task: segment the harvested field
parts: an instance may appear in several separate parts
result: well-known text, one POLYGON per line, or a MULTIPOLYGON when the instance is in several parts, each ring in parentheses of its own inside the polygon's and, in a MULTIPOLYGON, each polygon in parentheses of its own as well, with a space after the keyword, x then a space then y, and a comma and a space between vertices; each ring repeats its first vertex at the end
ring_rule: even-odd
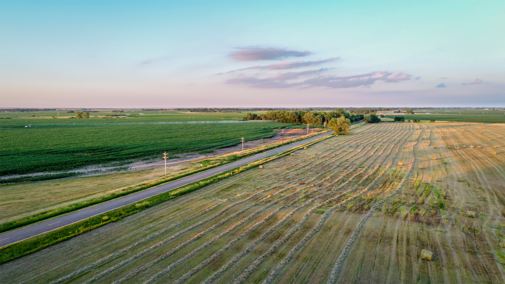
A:
POLYGON ((219 182, 40 251, 1 265, 0 283, 378 283, 503 283, 505 279, 505 249, 498 244, 505 237, 505 155, 503 139, 497 137, 505 135, 505 126, 485 126, 474 124, 452 123, 442 124, 381 123, 353 129, 352 135, 334 137, 295 153, 219 182), (433 253, 430 258, 420 259, 423 249, 433 253))

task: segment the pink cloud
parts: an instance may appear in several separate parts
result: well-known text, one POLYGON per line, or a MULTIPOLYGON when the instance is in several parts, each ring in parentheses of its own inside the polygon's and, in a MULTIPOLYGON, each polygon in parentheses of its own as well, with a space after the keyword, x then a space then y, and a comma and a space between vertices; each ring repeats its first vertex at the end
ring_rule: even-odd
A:
POLYGON ((246 77, 230 79, 225 82, 229 84, 248 85, 257 88, 279 88, 302 87, 318 87, 341 88, 349 88, 363 86, 368 86, 373 84, 377 81, 383 81, 389 83, 410 80, 411 75, 400 72, 390 73, 384 71, 372 72, 364 74, 348 76, 320 75, 319 73, 329 70, 327 67, 323 69, 313 70, 298 72, 291 72, 283 73, 273 77, 260 78, 254 77, 246 77), (291 81, 297 79, 303 76, 316 76, 303 81, 295 82, 291 81))
POLYGON ((279 70, 292 69, 296 68, 312 66, 334 61, 340 59, 340 57, 333 57, 328 59, 309 61, 299 61, 283 62, 274 64, 266 65, 258 65, 246 68, 234 70, 227 72, 228 73, 245 70, 279 70))
POLYGON ((310 70, 298 72, 288 72, 279 74, 275 76, 263 78, 251 77, 243 77, 228 79, 225 83, 239 85, 248 85, 259 88, 285 88, 297 86, 300 83, 289 83, 286 81, 299 79, 300 77, 317 75, 322 72, 329 70, 329 68, 323 68, 315 70, 310 70))
POLYGON ((479 84, 483 83, 483 81, 477 78, 475 79, 474 79, 468 84, 474 84, 472 85, 479 84))
POLYGON ((231 53, 228 55, 238 61, 247 61, 270 60, 277 60, 290 57, 302 57, 307 56, 312 53, 308 51, 301 51, 291 50, 279 48, 265 48, 255 46, 257 47, 249 47, 239 48, 239 50, 231 53))

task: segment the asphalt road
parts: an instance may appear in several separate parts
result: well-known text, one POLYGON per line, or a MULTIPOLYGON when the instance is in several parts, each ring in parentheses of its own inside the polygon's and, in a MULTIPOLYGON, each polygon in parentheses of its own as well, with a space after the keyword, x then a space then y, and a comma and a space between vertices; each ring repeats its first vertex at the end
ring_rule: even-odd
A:
POLYGON ((42 234, 85 219, 116 209, 129 204, 134 203, 153 196, 162 193, 172 190, 199 180, 204 179, 219 173, 235 168, 266 157, 292 148, 320 138, 329 135, 334 132, 329 132, 317 136, 265 152, 228 164, 186 177, 169 183, 107 202, 91 207, 86 208, 69 214, 44 221, 31 226, 25 227, 0 235, 0 247, 6 246, 37 235, 42 234))

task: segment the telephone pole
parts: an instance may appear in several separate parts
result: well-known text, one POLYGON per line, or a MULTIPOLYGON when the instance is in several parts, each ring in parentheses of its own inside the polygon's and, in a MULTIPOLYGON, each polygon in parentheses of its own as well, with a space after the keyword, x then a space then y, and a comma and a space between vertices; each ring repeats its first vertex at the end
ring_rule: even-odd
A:
POLYGON ((167 165, 167 159, 169 159, 168 155, 167 157, 167 152, 165 152, 163 153, 164 157, 163 157, 165 161, 165 179, 167 175, 167 167, 166 169, 167 165))
POLYGON ((241 138, 242 142, 242 152, 244 149, 244 137, 241 138))

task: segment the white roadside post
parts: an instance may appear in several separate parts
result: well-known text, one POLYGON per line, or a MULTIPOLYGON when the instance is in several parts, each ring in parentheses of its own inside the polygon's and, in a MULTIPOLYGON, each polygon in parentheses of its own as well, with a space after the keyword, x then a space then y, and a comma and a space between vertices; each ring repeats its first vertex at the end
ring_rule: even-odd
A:
POLYGON ((163 157, 165 161, 165 179, 167 175, 167 159, 169 159, 168 155, 167 157, 167 152, 165 152, 163 153, 164 157, 163 157))
POLYGON ((309 125, 311 124, 307 124, 307 136, 309 133, 309 125))
POLYGON ((240 138, 242 139, 242 152, 244 149, 244 137, 240 138))

